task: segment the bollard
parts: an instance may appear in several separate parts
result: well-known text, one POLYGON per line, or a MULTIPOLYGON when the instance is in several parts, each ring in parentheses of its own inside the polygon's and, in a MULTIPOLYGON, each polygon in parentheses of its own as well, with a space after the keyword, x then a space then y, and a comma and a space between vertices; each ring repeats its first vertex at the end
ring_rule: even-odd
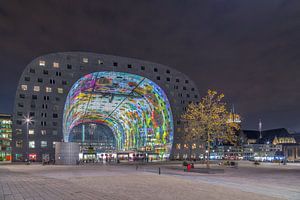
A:
POLYGON ((161 170, 159 166, 159 171, 158 169, 159 175, 161 174, 161 170))

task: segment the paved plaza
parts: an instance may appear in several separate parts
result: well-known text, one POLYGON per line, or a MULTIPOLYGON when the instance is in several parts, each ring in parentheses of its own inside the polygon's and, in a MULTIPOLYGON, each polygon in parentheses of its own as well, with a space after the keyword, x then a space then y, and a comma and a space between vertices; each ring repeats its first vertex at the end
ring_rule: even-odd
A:
MULTIPOLYGON (((245 200, 250 199, 264 200, 271 199, 300 199, 300 166, 294 165, 285 166, 269 165, 265 165, 256 167, 248 164, 241 163, 237 169, 233 168, 226 168, 225 173, 219 174, 188 173, 181 170, 173 170, 174 166, 180 168, 180 164, 159 164, 139 165, 139 166, 127 164, 113 165, 106 165, 102 164, 73 166, 59 166, 49 165, 43 166, 39 164, 25 165, 0 165, 0 200, 15 199, 29 199, 36 200, 41 199, 45 200, 52 199, 120 199, 124 200, 129 199, 150 199, 157 200, 161 199, 168 200, 179 199, 220 199, 224 200, 235 199, 241 199, 245 200), (158 168, 161 168, 161 175, 158 174, 158 168)), ((195 167, 202 167, 199 164, 195 167)))

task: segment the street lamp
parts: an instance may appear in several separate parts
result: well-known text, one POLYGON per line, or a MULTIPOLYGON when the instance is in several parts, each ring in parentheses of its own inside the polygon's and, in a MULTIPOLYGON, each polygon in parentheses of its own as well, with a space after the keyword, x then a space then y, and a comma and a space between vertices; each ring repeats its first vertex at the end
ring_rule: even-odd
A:
POLYGON ((29 137, 28 139, 29 131, 29 125, 31 125, 33 121, 33 118, 28 115, 26 116, 24 116, 23 119, 24 125, 25 123, 27 128, 26 137, 26 143, 27 141, 26 150, 26 154, 27 162, 29 162, 29 137))

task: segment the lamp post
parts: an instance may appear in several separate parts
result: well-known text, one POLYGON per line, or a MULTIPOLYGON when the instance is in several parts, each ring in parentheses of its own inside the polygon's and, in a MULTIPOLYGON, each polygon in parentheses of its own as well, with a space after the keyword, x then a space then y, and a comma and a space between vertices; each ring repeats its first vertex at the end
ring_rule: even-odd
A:
POLYGON ((26 132, 26 144, 27 142, 26 149, 26 158, 28 163, 29 161, 29 125, 31 125, 33 121, 32 116, 31 118, 28 114, 26 117, 25 115, 23 119, 24 123, 25 124, 26 124, 27 131, 26 132))

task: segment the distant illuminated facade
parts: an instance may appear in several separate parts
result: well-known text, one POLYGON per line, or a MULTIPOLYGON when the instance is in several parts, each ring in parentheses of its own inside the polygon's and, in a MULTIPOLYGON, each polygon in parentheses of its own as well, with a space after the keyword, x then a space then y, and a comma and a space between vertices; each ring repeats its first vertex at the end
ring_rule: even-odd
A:
POLYGON ((11 149, 12 131, 12 124, 11 115, 1 114, 0 115, 0 162, 4 162, 11 161, 11 149))
MULTIPOLYGON (((175 146, 182 143, 181 138, 183 131, 183 125, 180 118, 189 103, 198 101, 199 97, 198 90, 192 80, 182 73, 176 70, 160 64, 134 59, 100 54, 77 52, 66 52, 50 54, 36 58, 25 69, 20 79, 16 94, 15 104, 13 116, 13 161, 21 161, 24 157, 28 146, 30 159, 40 161, 44 158, 54 158, 54 150, 55 142, 68 141, 81 143, 82 153, 121 152, 133 151, 154 154, 161 158, 175 158, 178 153, 175 146), (24 115, 29 115, 34 120, 27 130, 22 120, 24 115)), ((194 148, 201 148, 197 144, 194 148)))

